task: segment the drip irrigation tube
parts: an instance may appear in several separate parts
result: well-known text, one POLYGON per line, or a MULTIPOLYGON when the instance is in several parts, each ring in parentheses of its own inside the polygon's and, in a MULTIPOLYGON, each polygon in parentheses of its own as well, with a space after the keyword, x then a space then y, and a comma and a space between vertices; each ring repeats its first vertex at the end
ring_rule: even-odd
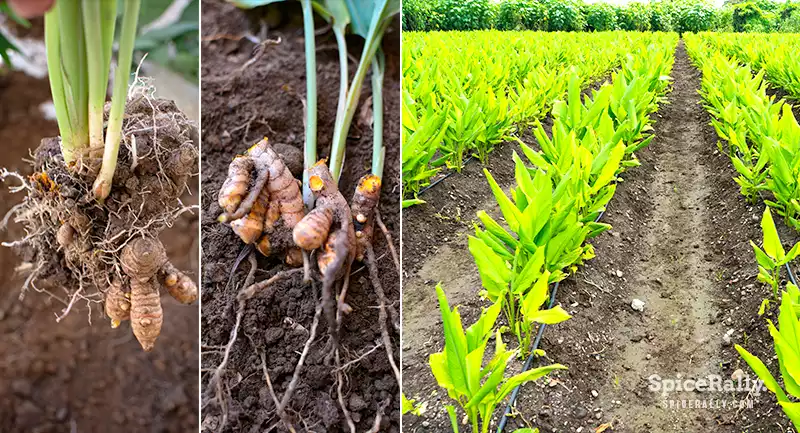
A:
MULTIPOLYGON (((426 191, 432 188, 441 182, 448 178, 455 173, 458 172, 454 170, 452 170, 444 176, 438 179, 432 183, 425 187, 420 190, 417 194, 417 196, 421 195, 426 191)), ((473 160, 475 158, 471 155, 462 162, 462 167, 473 160)))
POLYGON ((785 265, 789 276, 790 281, 796 286, 798 286, 796 276, 788 263, 785 265))
MULTIPOLYGON (((523 367, 522 372, 529 371, 536 357, 534 353, 538 348, 546 328, 548 324, 540 324, 536 337, 531 347, 529 355, 523 367)), ((498 425, 497 433, 503 433, 513 406, 518 396, 520 388, 522 384, 515 386, 503 415, 498 425)), ((551 309, 554 307, 558 290, 560 283, 560 281, 554 284, 547 309, 551 309)), ((599 222, 605 211, 602 211, 597 217, 594 222, 599 222)))

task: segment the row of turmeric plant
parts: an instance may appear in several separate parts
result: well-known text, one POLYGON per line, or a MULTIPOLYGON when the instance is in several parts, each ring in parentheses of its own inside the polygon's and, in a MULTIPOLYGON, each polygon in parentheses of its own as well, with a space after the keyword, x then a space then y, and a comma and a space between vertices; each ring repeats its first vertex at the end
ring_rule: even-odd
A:
MULTIPOLYGON (((511 359, 529 355, 531 336, 537 324, 555 324, 571 318, 561 306, 548 307, 550 284, 564 279, 586 260, 594 257, 593 246, 586 241, 611 228, 595 220, 615 194, 618 177, 625 169, 639 164, 635 153, 653 139, 650 115, 657 110, 668 89, 678 36, 674 34, 655 34, 648 45, 640 45, 626 57, 619 70, 612 74, 611 80, 582 98, 580 74, 574 69, 569 72, 566 99, 554 101, 552 110, 553 124, 552 133, 548 134, 539 122, 535 122, 534 134, 539 145, 535 148, 519 142, 525 160, 514 152, 516 183, 507 196, 488 171, 484 171, 502 214, 499 222, 483 211, 476 213, 481 224, 475 224, 475 236, 469 236, 469 248, 475 260, 482 282, 481 297, 492 303, 465 332, 457 307, 451 310, 442 286, 437 287, 445 340, 443 352, 431 354, 429 362, 437 382, 465 413, 473 432, 488 432, 495 409, 515 387, 566 367, 559 364, 547 365, 506 378, 506 370, 511 359), (510 351, 504 343, 502 329, 509 329, 517 339, 518 348, 510 351), (488 363, 482 362, 492 335, 495 339, 495 352, 488 363), (509 327, 498 327, 497 320, 502 311, 509 327)), ((453 431, 459 431, 458 413, 454 405, 447 405, 453 431)))
POLYGON ((424 33, 407 32, 403 34, 403 97, 402 120, 403 130, 402 169, 404 205, 414 204, 418 193, 444 168, 460 171, 466 156, 473 155, 485 163, 494 146, 509 139, 548 113, 554 100, 563 97, 573 75, 577 76, 579 87, 586 87, 620 66, 627 54, 647 46, 664 36, 653 34, 617 32, 582 33, 503 32, 489 31, 470 32, 424 33))
POLYGON ((781 291, 781 270, 800 256, 800 242, 787 252, 783 247, 773 220, 771 208, 783 217, 786 225, 800 231, 800 203, 800 127, 792 112, 792 105, 768 95, 768 85, 764 78, 766 71, 763 67, 754 75, 749 65, 742 65, 727 55, 728 50, 720 50, 710 35, 684 35, 689 57, 703 72, 701 93, 718 135, 728 145, 725 149, 721 143, 719 148, 729 155, 738 174, 735 180, 741 187, 741 191, 752 203, 762 199, 766 205, 761 225, 763 233, 762 247, 752 244, 759 270, 758 279, 772 287, 772 298, 765 299, 759 310, 760 315, 764 314, 771 301, 779 304, 778 327, 768 320, 783 387, 778 382, 764 363, 741 346, 735 346, 738 352, 770 391, 774 393, 780 406, 796 429, 800 429, 800 354, 800 289, 789 281, 781 291))
POLYGON ((732 57, 756 70, 764 69, 766 78, 773 84, 786 92, 788 96, 796 100, 800 100, 800 64, 797 60, 797 54, 800 49, 800 34, 755 34, 729 33, 702 33, 704 41, 726 55, 732 57))

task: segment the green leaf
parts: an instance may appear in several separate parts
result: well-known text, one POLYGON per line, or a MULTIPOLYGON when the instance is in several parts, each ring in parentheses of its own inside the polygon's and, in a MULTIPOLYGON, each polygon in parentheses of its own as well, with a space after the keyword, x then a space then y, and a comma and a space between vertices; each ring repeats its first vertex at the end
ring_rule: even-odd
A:
POLYGON ((551 325, 563 322, 571 318, 571 315, 560 306, 558 305, 552 308, 544 310, 540 310, 530 315, 525 317, 527 321, 551 325))
POLYGON ((519 221, 523 215, 521 213, 517 208, 505 194, 496 182, 487 169, 483 170, 492 191, 509 228, 514 232, 519 232, 519 221))
POLYGON ((505 398, 516 386, 527 382, 534 381, 542 377, 555 370, 565 370, 568 368, 559 364, 554 364, 547 366, 541 367, 518 374, 508 379, 502 386, 496 395, 496 402, 498 402, 505 398))
POLYGON ((761 223, 763 234, 763 241, 764 251, 771 257, 779 261, 783 260, 785 256, 785 252, 783 248, 773 220, 769 208, 765 208, 764 214, 761 223))
MULTIPOLYGON (((456 308, 451 311, 441 284, 437 284, 436 290, 443 322, 443 328, 445 336, 445 345, 444 349, 442 366, 446 371, 454 389, 467 390, 467 368, 465 359, 467 354, 467 345, 460 316, 456 308)), ((431 355, 431 362, 433 362, 433 355, 431 355)))
POLYGON ((405 209, 412 206, 426 203, 426 201, 419 199, 414 198, 416 199, 406 199, 402 201, 402 208, 405 209))
POLYGON ((498 255, 482 240, 473 236, 469 236, 468 244, 470 253, 472 254, 481 277, 483 287, 487 290, 491 301, 495 301, 507 291, 511 278, 511 272, 507 267, 506 262, 498 255))
POLYGON ((738 344, 734 346, 745 361, 759 378, 764 382, 765 387, 776 395, 779 402, 787 402, 789 401, 784 391, 783 391, 778 383, 760 359, 754 356, 738 344))
POLYGON ((529 322, 528 318, 533 316, 537 313, 548 298, 549 290, 549 279, 550 273, 546 271, 541 275, 532 288, 523 298, 521 302, 521 311, 527 322, 529 322))

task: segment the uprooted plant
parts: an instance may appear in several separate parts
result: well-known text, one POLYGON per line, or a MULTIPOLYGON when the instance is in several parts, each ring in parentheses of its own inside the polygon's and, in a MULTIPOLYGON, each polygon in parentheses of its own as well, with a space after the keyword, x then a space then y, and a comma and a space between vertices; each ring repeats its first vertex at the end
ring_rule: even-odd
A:
POLYGON ((50 81, 60 134, 58 138, 45 138, 34 153, 32 176, 2 171, 2 178, 14 178, 20 183, 10 190, 28 194, 21 203, 12 208, 4 223, 14 214, 14 220, 25 227, 26 237, 3 245, 17 249, 31 271, 22 289, 21 298, 29 288, 49 293, 64 302, 65 306, 59 320, 68 314, 77 302, 103 303, 114 327, 130 317, 132 330, 145 350, 151 350, 160 331, 162 316, 158 287, 163 286, 179 301, 191 304, 197 297, 196 284, 168 261, 157 235, 172 225, 178 216, 189 209, 179 201, 197 165, 197 130, 172 102, 153 98, 154 88, 144 79, 138 79, 130 91, 128 87, 140 0, 125 1, 111 105, 105 103, 117 14, 117 2, 112 0, 63 0, 45 15, 45 38, 50 81), (62 297, 53 290, 64 290, 66 297, 62 297))

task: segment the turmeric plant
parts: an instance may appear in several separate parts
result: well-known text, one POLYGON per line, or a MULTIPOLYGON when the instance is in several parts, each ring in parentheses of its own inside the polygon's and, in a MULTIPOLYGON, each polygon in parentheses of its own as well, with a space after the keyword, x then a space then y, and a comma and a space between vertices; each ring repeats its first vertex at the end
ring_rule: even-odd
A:
POLYGON ((151 350, 160 329, 161 314, 153 299, 158 297, 157 287, 163 286, 181 302, 190 303, 197 299, 197 290, 193 281, 166 261, 162 244, 157 241, 159 233, 172 225, 181 214, 192 209, 183 205, 180 200, 197 168, 198 130, 172 102, 155 98, 155 90, 146 78, 138 77, 129 89, 133 47, 136 38, 140 0, 123 1, 121 11, 116 0, 60 0, 44 16, 48 72, 60 137, 44 138, 33 154, 31 176, 1 170, 0 179, 15 179, 11 192, 23 192, 27 196, 7 215, 25 228, 24 238, 3 245, 17 249, 32 271, 22 288, 21 297, 41 279, 64 292, 65 306, 56 321, 63 319, 79 301, 103 304, 114 328, 131 316, 133 330, 145 350, 151 350), (144 238, 159 259, 158 266, 147 267, 147 276, 138 266, 130 266, 130 248, 139 249, 144 238), (117 64, 111 101, 106 104, 115 33, 119 34, 117 64), (117 12, 121 12, 121 28, 116 32, 117 12))
MULTIPOLYGON (((507 349, 502 340, 502 334, 495 330, 495 323, 501 309, 501 300, 482 312, 480 318, 465 331, 457 307, 451 309, 440 283, 436 291, 443 323, 445 343, 443 351, 429 355, 429 364, 439 386, 445 389, 450 397, 465 411, 474 432, 488 433, 492 416, 497 405, 519 384, 534 381, 553 371, 567 369, 563 365, 555 364, 534 369, 506 378, 505 374, 509 360, 517 353, 507 349), (493 334, 495 338, 494 353, 489 362, 484 365, 483 361, 489 341, 493 334)), ((459 420, 452 405, 448 405, 447 408, 454 431, 458 431, 459 420)))
POLYGON ((773 339, 775 351, 783 383, 783 387, 759 358, 751 354, 740 345, 735 345, 736 349, 754 372, 763 382, 765 387, 775 395, 782 410, 791 421, 796 429, 800 428, 800 397, 800 331, 800 321, 796 312, 800 307, 800 290, 790 282, 781 296, 781 303, 777 328, 772 321, 768 321, 769 330, 773 339))
POLYGON ((763 249, 750 240, 759 268, 758 280, 770 285, 773 290, 774 300, 778 300, 780 281, 780 271, 787 264, 795 260, 800 254, 800 242, 796 243, 787 253, 783 248, 769 208, 765 208, 761 222, 761 226, 763 234, 763 249))

